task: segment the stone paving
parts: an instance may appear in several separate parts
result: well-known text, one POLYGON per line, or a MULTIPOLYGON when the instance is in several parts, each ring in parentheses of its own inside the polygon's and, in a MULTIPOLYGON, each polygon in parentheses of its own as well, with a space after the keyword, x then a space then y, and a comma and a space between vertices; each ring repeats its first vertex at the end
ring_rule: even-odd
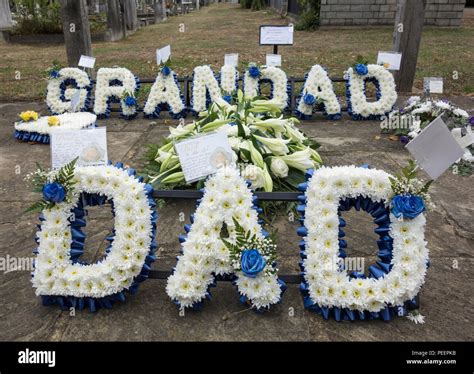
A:
MULTIPOLYGON (((74 317, 56 307, 44 307, 32 289, 29 271, 15 271, 0 275, 0 340, 22 340, 74 341, 95 340, 171 340, 316 341, 441 340, 446 341, 473 340, 472 313, 474 303, 472 282, 474 234, 472 177, 461 177, 447 172, 432 185, 432 195, 439 209, 429 215, 426 233, 431 255, 431 265, 421 295, 422 314, 426 317, 425 325, 416 325, 405 318, 397 318, 389 323, 378 321, 348 323, 323 320, 321 316, 304 310, 301 296, 297 285, 289 285, 282 302, 268 313, 260 315, 246 309, 239 303, 236 291, 230 284, 221 281, 213 291, 213 300, 205 303, 202 312, 187 312, 183 317, 165 294, 165 280, 148 280, 141 284, 139 292, 111 310, 101 310, 95 314, 79 310, 74 317)), ((20 143, 13 138, 13 122, 20 111, 30 109, 47 111, 44 105, 36 103, 0 103, 0 256, 32 257, 37 220, 35 216, 22 214, 23 209, 38 197, 24 185, 23 177, 34 169, 36 160, 47 167, 51 164, 49 146, 20 143)), ((334 122, 319 120, 303 123, 300 128, 322 144, 320 152, 326 165, 368 164, 395 173, 410 158, 399 142, 389 141, 386 136, 379 137, 379 123, 350 121, 347 117, 343 120, 334 122)), ((107 126, 109 158, 139 169, 146 144, 158 142, 167 132, 172 120, 151 121, 139 119, 129 122, 114 118, 99 121, 99 126, 107 126)), ((160 249, 153 269, 168 270, 173 266, 179 249, 178 235, 184 231, 178 213, 184 212, 187 218, 194 208, 192 201, 169 201, 159 212, 157 241, 160 249)), ((366 256, 366 264, 373 260, 376 252, 375 235, 367 214, 348 212, 347 217, 348 224, 346 232, 351 256, 366 256)), ((272 230, 278 229, 279 263, 282 274, 298 273, 297 222, 287 222, 287 216, 276 217, 272 230)), ((105 208, 90 208, 86 257, 93 258, 100 256, 104 248, 104 239, 111 227, 111 213, 105 208)), ((451 98, 473 114, 474 102, 470 97, 451 98)))

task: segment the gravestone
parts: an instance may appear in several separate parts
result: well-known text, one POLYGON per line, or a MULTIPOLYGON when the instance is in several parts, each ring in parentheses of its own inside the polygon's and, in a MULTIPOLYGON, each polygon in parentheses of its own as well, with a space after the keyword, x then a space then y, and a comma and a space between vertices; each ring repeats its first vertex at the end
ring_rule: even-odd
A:
POLYGON ((134 31, 138 29, 138 25, 137 8, 135 0, 122 0, 123 2, 126 29, 129 30, 134 31))
POLYGON ((10 8, 9 4, 9 0, 0 0, 0 42, 5 41, 3 42, 8 42, 9 40, 9 35, 8 30, 10 30, 13 26, 10 8))
POLYGON ((67 55, 68 63, 69 66, 77 66, 81 55, 92 56, 91 38, 88 17, 88 12, 86 0, 60 0, 60 12, 67 55))
POLYGON ((107 0, 107 28, 105 38, 106 41, 116 41, 121 40, 124 36, 124 31, 121 14, 119 1, 115 0, 107 0))

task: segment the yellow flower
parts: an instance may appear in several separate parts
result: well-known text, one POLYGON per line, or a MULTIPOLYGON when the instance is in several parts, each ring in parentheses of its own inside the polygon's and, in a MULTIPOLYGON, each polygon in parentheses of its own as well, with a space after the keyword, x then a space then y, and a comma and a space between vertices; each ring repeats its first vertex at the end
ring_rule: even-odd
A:
POLYGON ((383 62, 383 67, 387 69, 390 67, 390 64, 386 62, 384 64, 383 62))
POLYGON ((37 112, 33 111, 24 111, 19 114, 20 118, 25 122, 34 121, 38 120, 39 116, 37 112))
POLYGON ((58 117, 54 116, 50 116, 49 118, 48 116, 48 120, 47 122, 49 126, 58 126, 60 125, 60 121, 58 117))

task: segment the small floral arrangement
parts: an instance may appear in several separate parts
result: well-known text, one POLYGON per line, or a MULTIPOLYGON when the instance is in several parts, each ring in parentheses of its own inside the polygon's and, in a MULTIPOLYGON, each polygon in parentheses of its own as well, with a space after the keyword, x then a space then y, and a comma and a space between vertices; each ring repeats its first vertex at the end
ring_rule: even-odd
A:
MULTIPOLYGON (((389 113, 387 125, 382 127, 382 132, 390 134, 396 139, 400 140, 401 144, 406 144, 411 140, 418 136, 420 132, 434 120, 438 117, 442 115, 443 119, 450 130, 454 133, 454 131, 468 132, 474 125, 474 117, 469 117, 469 113, 458 107, 449 101, 444 99, 440 100, 433 100, 430 98, 423 99, 418 96, 412 96, 400 107, 389 113)), ((465 148, 465 154, 453 166, 453 173, 465 176, 471 175, 474 169, 474 145, 471 144, 465 148)))
POLYGON ((410 160, 408 166, 402 168, 402 174, 394 177, 389 177, 394 195, 391 200, 390 206, 392 214, 399 219, 413 219, 426 210, 431 210, 435 207, 428 192, 428 190, 433 180, 428 181, 426 183, 416 178, 417 173, 416 171, 417 167, 413 160, 410 160))
POLYGON ((259 67, 256 63, 251 63, 248 65, 248 69, 247 69, 250 76, 250 77, 255 78, 259 78, 261 75, 261 71, 259 67))
POLYGON ((353 65, 353 70, 359 75, 367 75, 368 73, 368 66, 367 68, 368 63, 369 62, 360 55, 358 55, 354 64, 353 65))
POLYGON ((122 101, 124 102, 126 106, 130 107, 134 107, 137 105, 137 101, 133 92, 127 91, 125 91, 122 97, 122 101))
POLYGON ((40 117, 38 113, 34 111, 24 111, 20 113, 19 116, 23 122, 37 121, 39 117, 40 117))
POLYGON ((45 71, 46 74, 48 78, 52 79, 56 79, 60 77, 61 76, 60 71, 62 69, 62 65, 56 60, 55 59, 52 63, 52 66, 48 67, 45 71))
POLYGON ((230 255, 231 263, 235 271, 241 271, 245 277, 254 278, 261 272, 267 275, 272 275, 276 274, 278 270, 273 265, 276 261, 276 245, 270 237, 266 238, 260 237, 245 230, 235 218, 233 218, 235 227, 236 239, 234 244, 228 241, 221 234, 221 239, 229 251, 230 255))
POLYGON ((52 209, 56 204, 64 202, 70 203, 73 199, 73 188, 76 182, 74 178, 75 165, 77 161, 77 158, 57 170, 49 171, 44 169, 37 163, 37 170, 31 174, 27 175, 26 180, 30 182, 34 187, 33 191, 42 193, 42 200, 35 203, 26 210, 25 213, 41 212, 45 209, 52 209))

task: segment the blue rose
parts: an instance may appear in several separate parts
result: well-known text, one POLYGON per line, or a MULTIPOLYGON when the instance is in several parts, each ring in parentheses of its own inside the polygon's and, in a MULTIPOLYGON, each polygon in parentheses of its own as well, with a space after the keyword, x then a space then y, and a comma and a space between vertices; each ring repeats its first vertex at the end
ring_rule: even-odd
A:
POLYGON ((137 102, 135 98, 131 96, 127 96, 124 101, 127 106, 134 106, 138 103, 137 102))
POLYGON ((49 201, 55 203, 59 203, 63 202, 66 196, 66 192, 63 186, 56 182, 52 182, 54 183, 49 183, 44 185, 42 190, 43 196, 46 201, 49 201))
POLYGON ((232 99, 232 96, 230 95, 225 95, 223 96, 223 100, 224 100, 228 103, 230 104, 232 99))
POLYGON ((391 212, 398 218, 402 216, 404 218, 413 219, 425 210, 424 200, 420 196, 414 195, 396 195, 391 202, 391 212))
POLYGON ((305 104, 308 105, 313 105, 316 101, 316 99, 312 94, 306 93, 303 98, 305 104))
POLYGON ((60 76, 60 74, 58 70, 54 70, 50 71, 50 77, 53 78, 59 78, 60 76))
POLYGON ((171 73, 171 69, 167 66, 166 65, 161 69, 161 73, 165 76, 167 76, 171 73))
POLYGON ((359 63, 359 64, 356 65, 355 68, 356 73, 360 75, 365 75, 369 72, 368 71, 367 65, 359 63))
POLYGON ((252 78, 258 78, 260 75, 260 71, 258 67, 256 66, 252 66, 248 68, 249 74, 252 78))
POLYGON ((250 249, 242 251, 241 260, 241 269, 245 276, 252 278, 255 278, 257 274, 263 270, 266 265, 266 261, 261 255, 258 250, 254 249, 250 249))

